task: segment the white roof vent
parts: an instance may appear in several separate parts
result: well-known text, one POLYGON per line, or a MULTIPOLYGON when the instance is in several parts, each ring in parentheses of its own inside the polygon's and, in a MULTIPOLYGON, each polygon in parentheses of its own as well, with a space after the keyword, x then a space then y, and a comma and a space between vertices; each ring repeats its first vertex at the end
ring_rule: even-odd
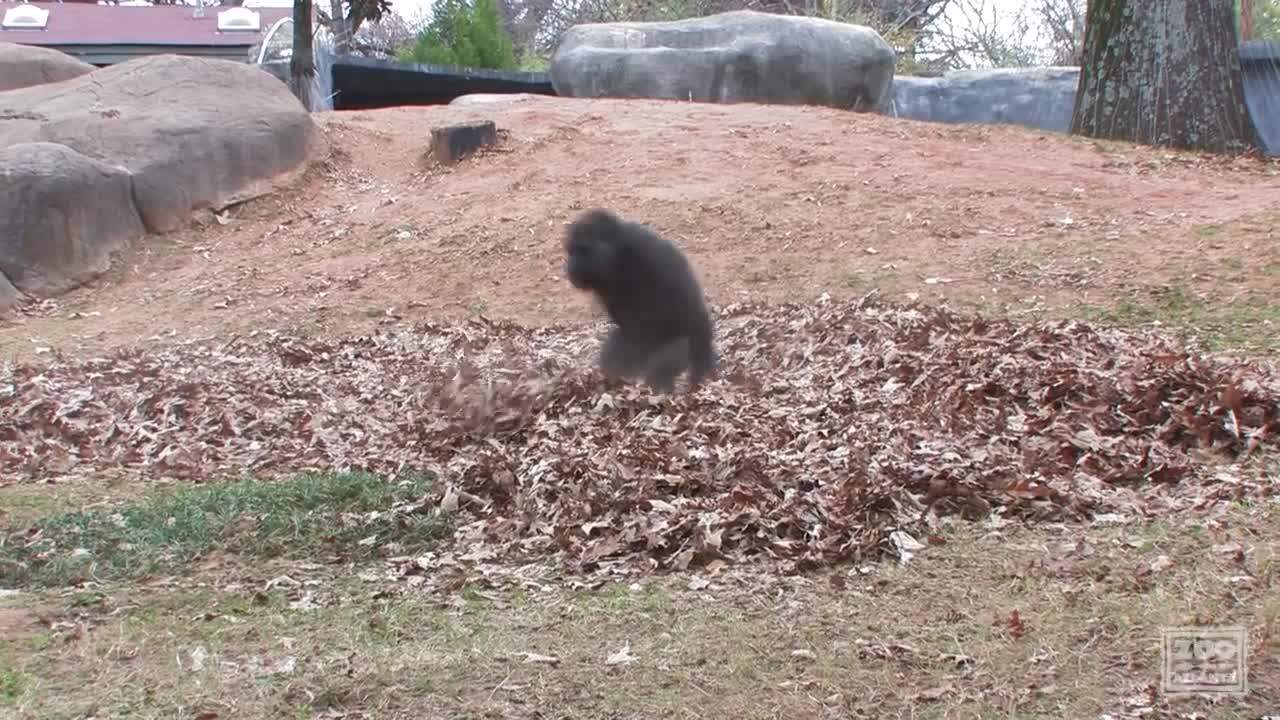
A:
POLYGON ((241 7, 233 7, 218 13, 217 18, 217 27, 219 31, 251 31, 256 32, 260 30, 260 16, 258 12, 241 7))
POLYGON ((2 23, 3 28, 24 29, 44 29, 47 25, 49 10, 25 3, 10 8, 5 12, 2 23))

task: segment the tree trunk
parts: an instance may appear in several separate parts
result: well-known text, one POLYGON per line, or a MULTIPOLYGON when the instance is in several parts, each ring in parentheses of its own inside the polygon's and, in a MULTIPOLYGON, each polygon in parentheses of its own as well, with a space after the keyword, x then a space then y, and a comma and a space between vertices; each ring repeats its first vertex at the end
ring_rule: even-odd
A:
POLYGON ((1232 0, 1090 0, 1087 13, 1083 60, 1070 132, 1091 137, 1194 150, 1241 152, 1256 144, 1255 130, 1244 101, 1232 0))
POLYGON ((345 56, 349 53, 349 44, 350 38, 348 37, 346 16, 343 10, 343 0, 331 0, 331 12, 335 54, 338 58, 345 56))
POLYGON ((309 113, 313 108, 313 99, 311 95, 311 81, 315 74, 315 68, 313 48, 313 29, 312 25, 313 11, 312 0, 293 0, 293 31, 292 54, 290 66, 293 91, 309 113))
POLYGON ((1239 0, 1240 9, 1239 13, 1240 17, 1240 41, 1248 41, 1253 39, 1253 10, 1251 0, 1239 0))

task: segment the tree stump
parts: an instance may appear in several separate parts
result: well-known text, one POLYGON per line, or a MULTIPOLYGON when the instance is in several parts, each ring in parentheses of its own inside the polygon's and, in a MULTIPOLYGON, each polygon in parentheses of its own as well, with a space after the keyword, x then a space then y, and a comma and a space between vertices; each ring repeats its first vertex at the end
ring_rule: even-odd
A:
POLYGON ((492 146, 497 142, 496 126, 493 121, 478 121, 441 127, 432 129, 432 151, 437 160, 444 165, 451 165, 469 156, 482 147, 492 146))

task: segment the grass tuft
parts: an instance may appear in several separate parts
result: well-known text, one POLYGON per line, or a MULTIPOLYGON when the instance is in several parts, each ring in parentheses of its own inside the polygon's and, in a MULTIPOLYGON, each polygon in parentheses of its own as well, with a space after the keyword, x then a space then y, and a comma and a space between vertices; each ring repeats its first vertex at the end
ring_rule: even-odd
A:
POLYGON ((30 528, 0 530, 0 586, 63 586, 89 579, 108 580, 176 570, 183 564, 215 551, 258 557, 322 557, 358 561, 376 556, 381 548, 393 543, 401 553, 421 550, 448 529, 443 516, 398 507, 420 498, 431 485, 429 476, 414 476, 392 482, 364 472, 309 474, 277 482, 246 480, 219 482, 150 496, 115 509, 59 513, 38 518, 30 528))
POLYGON ((1082 307, 1085 319, 1129 327, 1158 324, 1200 336, 1209 350, 1273 351, 1280 348, 1280 305, 1240 303, 1236 302, 1214 305, 1199 297, 1184 285, 1175 284, 1156 293, 1148 300, 1132 297, 1123 299, 1110 308, 1091 306, 1082 307))
POLYGON ((0 705, 12 705, 23 695, 30 683, 30 677, 24 673, 0 667, 0 705))

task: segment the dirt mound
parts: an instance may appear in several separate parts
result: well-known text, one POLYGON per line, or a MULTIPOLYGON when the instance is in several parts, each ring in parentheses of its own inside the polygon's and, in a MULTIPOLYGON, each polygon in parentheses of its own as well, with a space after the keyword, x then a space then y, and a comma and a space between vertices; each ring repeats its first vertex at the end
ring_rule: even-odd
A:
POLYGON ((1280 369, 1266 363, 1199 357, 1156 337, 1104 331, 1074 321, 1026 325, 868 299, 803 306, 732 305, 719 320, 725 376, 699 393, 660 400, 633 386, 602 388, 597 375, 580 367, 597 342, 590 332, 476 321, 328 342, 279 337, 118 354, 108 358, 16 365, 0 383, 0 482, 119 472, 200 480, 221 473, 280 473, 310 468, 355 467, 384 472, 435 470, 445 480, 434 501, 463 511, 459 541, 514 560, 555 554, 581 568, 628 558, 669 568, 769 556, 796 565, 834 562, 893 549, 895 529, 921 533, 921 512, 1063 518, 1099 512, 1160 513, 1218 498, 1275 493, 1275 481, 1250 481, 1249 464, 1213 464, 1205 458, 1244 460, 1280 432, 1280 369))
POLYGON ((27 354, 46 347, 86 351, 273 329, 317 337, 371 332, 382 324, 485 316, 533 324, 581 318, 588 304, 564 289, 559 245, 563 224, 588 207, 601 205, 654 225, 690 252, 715 306, 741 301, 808 301, 825 292, 838 299, 856 298, 869 291, 1032 312, 1111 301, 1121 295, 1184 282, 1187 292, 1280 304, 1280 283, 1264 269, 1280 266, 1280 235, 1265 213, 1274 212, 1280 181, 1274 162, 1234 161, 1062 137, 1010 127, 942 126, 820 108, 544 98, 534 102, 334 113, 319 118, 328 145, 339 151, 293 191, 247 203, 164 238, 150 238, 105 278, 0 325, 0 353, 27 354), (424 160, 430 126, 492 118, 502 132, 501 147, 448 170, 424 160))

